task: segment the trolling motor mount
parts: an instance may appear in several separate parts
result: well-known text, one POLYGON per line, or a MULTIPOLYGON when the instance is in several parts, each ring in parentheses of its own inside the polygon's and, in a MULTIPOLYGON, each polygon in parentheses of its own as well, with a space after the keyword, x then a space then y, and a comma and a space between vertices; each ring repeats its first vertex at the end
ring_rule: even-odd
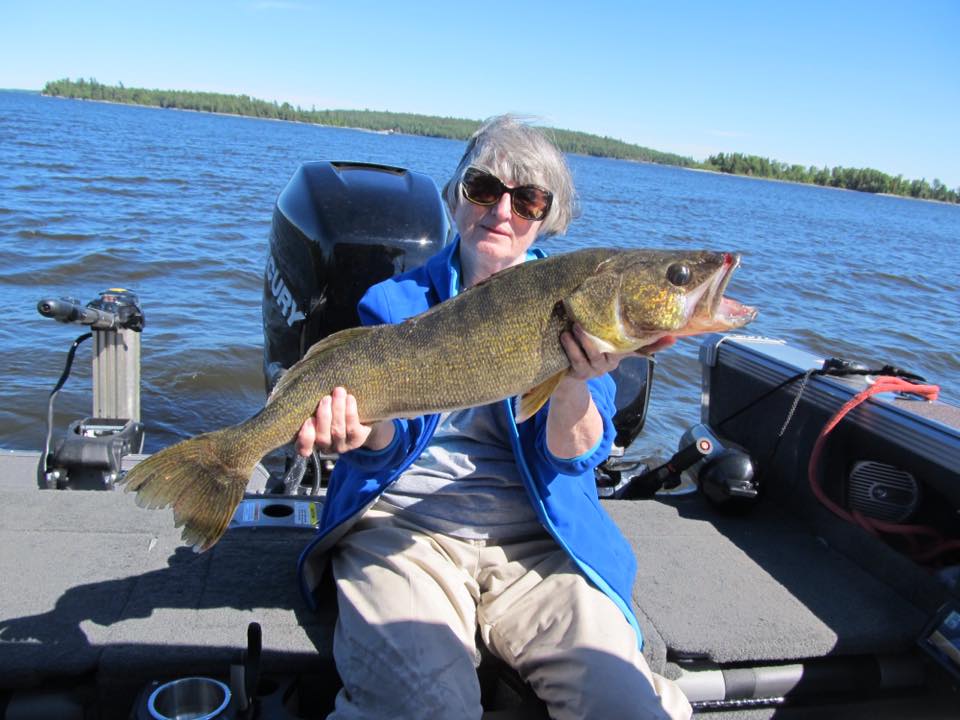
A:
POLYGON ((49 398, 47 439, 38 467, 38 484, 40 488, 58 489, 69 488, 108 489, 119 476, 122 457, 143 450, 144 430, 140 420, 140 334, 146 322, 137 295, 126 289, 107 289, 85 306, 73 298, 42 299, 37 306, 40 314, 64 323, 88 326, 93 331, 79 337, 71 348, 65 371, 49 398), (76 346, 90 337, 94 338, 93 367, 93 411, 91 416, 69 424, 66 434, 51 454, 53 401, 69 375, 76 346))

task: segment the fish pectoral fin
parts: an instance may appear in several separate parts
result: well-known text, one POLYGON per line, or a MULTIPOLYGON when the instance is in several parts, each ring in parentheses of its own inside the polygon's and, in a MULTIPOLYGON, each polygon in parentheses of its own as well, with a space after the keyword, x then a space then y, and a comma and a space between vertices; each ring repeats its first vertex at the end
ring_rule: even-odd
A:
POLYGON ((515 419, 518 424, 524 422, 541 409, 553 393, 560 382, 567 373, 566 368, 528 391, 516 399, 515 412, 515 419))
POLYGON ((296 378, 311 361, 372 331, 373 326, 359 326, 350 328, 332 334, 311 346, 300 360, 292 366, 280 377, 267 399, 267 405, 286 387, 296 378))

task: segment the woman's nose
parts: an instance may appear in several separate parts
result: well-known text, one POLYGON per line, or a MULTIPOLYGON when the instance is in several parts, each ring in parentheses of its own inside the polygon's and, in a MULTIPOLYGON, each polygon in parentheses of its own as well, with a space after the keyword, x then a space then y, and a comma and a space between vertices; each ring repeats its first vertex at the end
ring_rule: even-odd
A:
POLYGON ((512 209, 511 205, 512 199, 510 193, 503 193, 494 207, 496 215, 500 220, 509 220, 512 213, 512 209))

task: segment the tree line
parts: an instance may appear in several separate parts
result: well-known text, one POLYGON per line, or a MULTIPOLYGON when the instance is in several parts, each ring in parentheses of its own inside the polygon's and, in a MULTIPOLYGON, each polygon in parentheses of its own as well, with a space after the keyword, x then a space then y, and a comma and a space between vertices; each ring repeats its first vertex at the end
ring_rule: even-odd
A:
POLYGON ((931 184, 924 180, 909 180, 900 175, 895 177, 871 168, 818 167, 784 163, 758 156, 735 153, 719 153, 708 158, 704 164, 704 168, 726 173, 776 179, 872 193, 884 193, 916 198, 955 203, 960 202, 960 188, 950 190, 937 178, 931 184))
MULTIPOLYGON (((63 79, 46 83, 42 94, 53 96, 212 112, 309 123, 338 127, 364 128, 368 130, 464 140, 468 139, 481 125, 480 121, 418 114, 363 110, 307 110, 287 103, 269 102, 242 95, 172 90, 155 90, 105 85, 93 79, 63 79)), ((693 159, 586 133, 548 128, 560 149, 565 152, 692 167, 697 164, 693 159)))
MULTIPOLYGON (((205 92, 127 88, 121 83, 113 86, 82 78, 78 80, 63 79, 46 83, 43 91, 45 95, 211 112, 352 128, 463 140, 469 138, 482 123, 476 120, 382 111, 358 110, 306 110, 288 103, 269 102, 247 96, 205 92)), ((709 170, 725 173, 790 181, 874 193, 886 193, 916 198, 960 203, 960 188, 950 189, 938 180, 908 180, 899 175, 895 177, 871 168, 807 167, 740 153, 717 153, 701 163, 689 157, 659 151, 607 137, 554 128, 546 128, 559 148, 564 152, 709 170)))

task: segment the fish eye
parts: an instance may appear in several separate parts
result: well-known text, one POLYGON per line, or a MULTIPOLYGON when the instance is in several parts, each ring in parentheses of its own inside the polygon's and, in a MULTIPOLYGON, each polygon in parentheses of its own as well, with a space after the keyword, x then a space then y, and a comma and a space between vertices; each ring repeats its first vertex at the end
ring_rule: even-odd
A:
POLYGON ((666 277, 673 285, 679 286, 683 286, 689 283, 691 279, 691 270, 686 264, 680 263, 673 263, 667 268, 666 277))

